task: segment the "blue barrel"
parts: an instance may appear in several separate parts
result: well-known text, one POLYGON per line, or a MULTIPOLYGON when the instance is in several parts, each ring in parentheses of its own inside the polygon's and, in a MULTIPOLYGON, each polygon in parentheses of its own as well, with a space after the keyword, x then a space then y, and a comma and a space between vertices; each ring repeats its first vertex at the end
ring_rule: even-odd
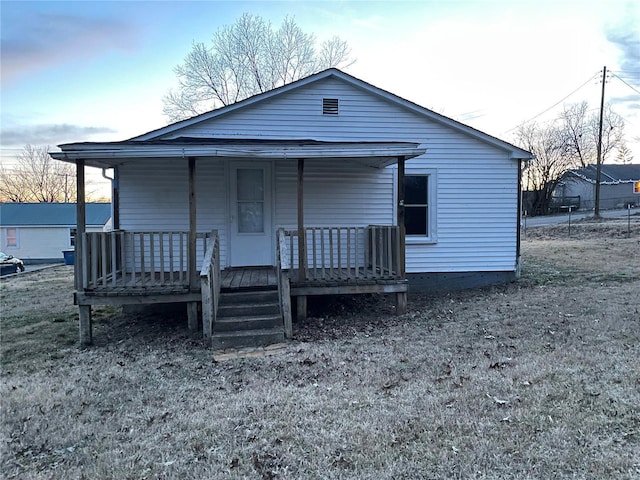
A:
POLYGON ((65 250, 63 251, 62 252, 64 257, 64 261, 65 265, 74 265, 75 255, 75 251, 73 250, 65 250))

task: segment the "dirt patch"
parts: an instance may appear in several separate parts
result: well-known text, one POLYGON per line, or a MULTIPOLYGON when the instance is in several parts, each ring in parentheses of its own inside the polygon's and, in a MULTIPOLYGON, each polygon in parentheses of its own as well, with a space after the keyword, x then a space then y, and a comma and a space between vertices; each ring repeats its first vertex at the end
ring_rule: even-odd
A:
POLYGON ((3 381, 0 390, 3 441, 0 447, 0 471, 5 478, 334 478, 338 479, 385 478, 602 478, 631 479, 640 477, 640 314, 638 264, 640 235, 627 238, 606 230, 580 238, 564 238, 562 230, 543 229, 539 236, 528 235, 523 244, 523 279, 512 284, 441 295, 409 295, 409 314, 396 318, 391 297, 367 296, 318 300, 311 308, 314 317, 294 326, 295 339, 281 355, 216 362, 204 342, 188 337, 186 313, 124 316, 119 309, 96 309, 95 346, 84 350, 77 349, 77 317, 70 299, 71 277, 64 267, 32 276, 1 281, 3 381))

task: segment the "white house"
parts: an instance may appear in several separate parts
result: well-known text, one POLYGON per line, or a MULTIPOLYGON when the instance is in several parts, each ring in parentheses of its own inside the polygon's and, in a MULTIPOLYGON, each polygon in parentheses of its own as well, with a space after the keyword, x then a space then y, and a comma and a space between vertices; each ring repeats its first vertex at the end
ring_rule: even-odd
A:
MULTIPOLYGON (((275 268, 282 315, 287 323, 290 296, 297 299, 298 316, 306 314, 306 296, 337 293, 384 292, 397 294, 400 313, 405 307, 407 290, 429 290, 474 286, 516 279, 519 271, 519 214, 521 161, 532 157, 529 152, 422 107, 333 68, 223 108, 121 142, 64 144, 54 158, 78 164, 81 178, 84 165, 115 169, 113 235, 102 238, 88 236, 77 274, 83 278, 76 297, 89 329, 90 305, 108 301, 128 302, 132 296, 114 297, 117 288, 133 288, 145 278, 147 298, 152 285, 156 290, 150 301, 187 301, 193 329, 196 302, 202 300, 206 319, 216 315, 217 302, 210 309, 209 262, 220 266, 223 292, 245 281, 228 277, 243 268, 263 266, 275 268), (185 278, 178 298, 174 273, 185 269, 185 278), (171 271, 171 295, 159 295, 163 287, 171 271), (93 257, 107 251, 105 265, 93 257)), ((205 319, 205 335, 216 328, 205 319)), ((85 179, 78 178, 80 190, 85 179)))
MULTIPOLYGON (((0 205, 0 241, 4 252, 20 258, 26 263, 36 263, 59 262, 63 261, 63 251, 74 250, 76 234, 76 203, 5 203, 0 205)), ((88 203, 86 207, 86 231, 102 232, 111 215, 111 203, 88 203)))

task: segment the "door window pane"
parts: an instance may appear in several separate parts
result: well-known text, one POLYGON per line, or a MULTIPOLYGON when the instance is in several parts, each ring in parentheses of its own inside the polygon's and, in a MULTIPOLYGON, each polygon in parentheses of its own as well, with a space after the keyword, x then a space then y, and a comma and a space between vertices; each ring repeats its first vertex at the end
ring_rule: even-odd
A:
POLYGON ((264 199, 264 173, 262 169, 237 169, 237 201, 258 201, 262 202, 264 199))
POLYGON ((264 173, 263 169, 237 169, 237 199, 238 233, 264 233, 264 173))
POLYGON ((264 219, 263 202, 238 202, 238 229, 239 233, 264 233, 264 219))

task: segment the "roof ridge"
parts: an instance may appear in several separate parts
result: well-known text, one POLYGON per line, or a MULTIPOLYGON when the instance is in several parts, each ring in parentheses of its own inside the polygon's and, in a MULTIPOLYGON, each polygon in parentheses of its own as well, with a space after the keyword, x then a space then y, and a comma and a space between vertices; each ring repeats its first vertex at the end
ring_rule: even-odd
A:
POLYGON ((257 94, 230 105, 224 106, 187 119, 182 120, 129 139, 127 141, 146 141, 177 132, 182 129, 201 122, 206 121, 268 99, 281 94, 330 77, 335 77, 354 86, 365 90, 373 95, 377 95, 389 101, 393 101, 408 109, 427 117, 432 121, 440 123, 454 129, 497 147, 515 154, 514 158, 532 158, 531 153, 506 141, 446 116, 429 109, 409 100, 335 68, 330 68, 268 91, 257 94))

